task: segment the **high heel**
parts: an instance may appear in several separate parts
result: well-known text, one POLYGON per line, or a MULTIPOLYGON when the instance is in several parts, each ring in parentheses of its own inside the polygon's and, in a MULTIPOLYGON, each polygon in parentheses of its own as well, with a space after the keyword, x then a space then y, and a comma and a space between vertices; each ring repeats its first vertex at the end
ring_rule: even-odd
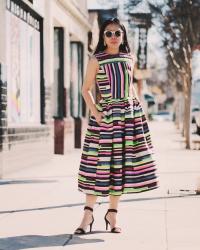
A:
MULTIPOLYGON (((81 234, 86 234, 86 232, 82 227, 81 229, 80 227, 76 229, 74 233, 74 234, 83 235, 81 234)), ((92 227, 94 222, 94 218, 92 214, 92 222, 89 224, 87 225, 90 226, 90 231, 88 232, 92 232, 92 227)), ((89 211, 93 212, 93 208, 89 207, 90 206, 86 206, 85 205, 84 210, 91 210, 89 211)))
MULTIPOLYGON (((106 214, 105 214, 104 218, 106 225, 106 230, 108 230, 108 225, 110 225, 110 223, 108 219, 107 218, 108 213, 111 212, 117 213, 118 211, 115 209, 108 209, 106 214)), ((121 233, 121 228, 117 227, 113 227, 110 232, 115 233, 121 233)))

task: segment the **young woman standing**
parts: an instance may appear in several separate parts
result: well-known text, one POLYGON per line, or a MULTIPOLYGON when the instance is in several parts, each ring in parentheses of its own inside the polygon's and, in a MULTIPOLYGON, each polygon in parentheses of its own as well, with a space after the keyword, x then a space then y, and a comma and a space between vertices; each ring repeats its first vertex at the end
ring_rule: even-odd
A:
POLYGON ((147 121, 139 100, 134 93, 132 82, 135 59, 130 50, 124 25, 116 18, 113 18, 105 21, 100 30, 99 41, 93 56, 89 61, 84 82, 82 89, 82 94, 91 113, 87 131, 85 137, 81 159, 78 182, 79 190, 86 194, 86 201, 83 218, 80 226, 76 229, 75 234, 85 234, 88 226, 90 226, 90 232, 94 221, 93 212, 93 208, 98 196, 109 196, 109 208, 104 217, 107 230, 109 224, 111 232, 116 233, 120 233, 122 229, 117 226, 116 218, 119 201, 122 194, 134 193, 138 193, 151 190, 157 188, 157 178, 155 174, 155 164, 152 155, 152 145, 147 121), (97 84, 101 97, 99 103, 95 104, 91 91, 94 84, 97 84))

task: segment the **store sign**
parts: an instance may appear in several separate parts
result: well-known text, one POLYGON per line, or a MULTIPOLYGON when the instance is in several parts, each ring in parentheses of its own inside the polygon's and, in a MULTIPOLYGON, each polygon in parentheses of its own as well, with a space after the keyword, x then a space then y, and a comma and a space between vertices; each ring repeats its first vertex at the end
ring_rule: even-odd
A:
POLYGON ((138 60, 138 68, 141 69, 146 69, 147 67, 147 28, 145 27, 139 27, 139 40, 138 55, 137 54, 138 60))
POLYGON ((38 30, 40 30, 40 23, 29 11, 25 10, 23 6, 22 5, 22 1, 12 0, 7 0, 7 5, 6 3, 7 10, 8 10, 13 14, 17 16, 19 18, 27 23, 34 28, 38 30))

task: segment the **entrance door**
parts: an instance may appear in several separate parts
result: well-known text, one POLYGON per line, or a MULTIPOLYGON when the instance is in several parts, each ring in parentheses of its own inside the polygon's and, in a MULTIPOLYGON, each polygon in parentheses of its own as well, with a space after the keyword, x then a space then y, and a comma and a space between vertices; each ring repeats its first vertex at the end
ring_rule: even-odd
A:
POLYGON ((82 43, 78 42, 72 42, 70 43, 71 55, 71 65, 70 86, 70 104, 71 114, 74 119, 74 128, 75 132, 74 143, 75 141, 74 147, 77 148, 81 148, 81 134, 82 126, 83 106, 83 102, 81 92, 82 85, 83 79, 83 47, 82 43))
POLYGON ((65 114, 64 89, 64 33, 63 28, 57 27, 55 27, 54 30, 54 92, 53 90, 54 96, 54 153, 57 154, 64 154, 64 118, 65 114))

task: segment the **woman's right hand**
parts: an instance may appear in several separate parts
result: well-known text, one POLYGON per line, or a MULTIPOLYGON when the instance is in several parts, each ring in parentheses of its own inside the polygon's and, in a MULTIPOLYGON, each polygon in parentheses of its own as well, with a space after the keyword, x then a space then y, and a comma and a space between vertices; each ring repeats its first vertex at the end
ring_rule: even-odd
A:
POLYGON ((96 120, 96 122, 100 125, 104 116, 105 116, 103 112, 96 111, 98 112, 94 114, 94 116, 96 120))

